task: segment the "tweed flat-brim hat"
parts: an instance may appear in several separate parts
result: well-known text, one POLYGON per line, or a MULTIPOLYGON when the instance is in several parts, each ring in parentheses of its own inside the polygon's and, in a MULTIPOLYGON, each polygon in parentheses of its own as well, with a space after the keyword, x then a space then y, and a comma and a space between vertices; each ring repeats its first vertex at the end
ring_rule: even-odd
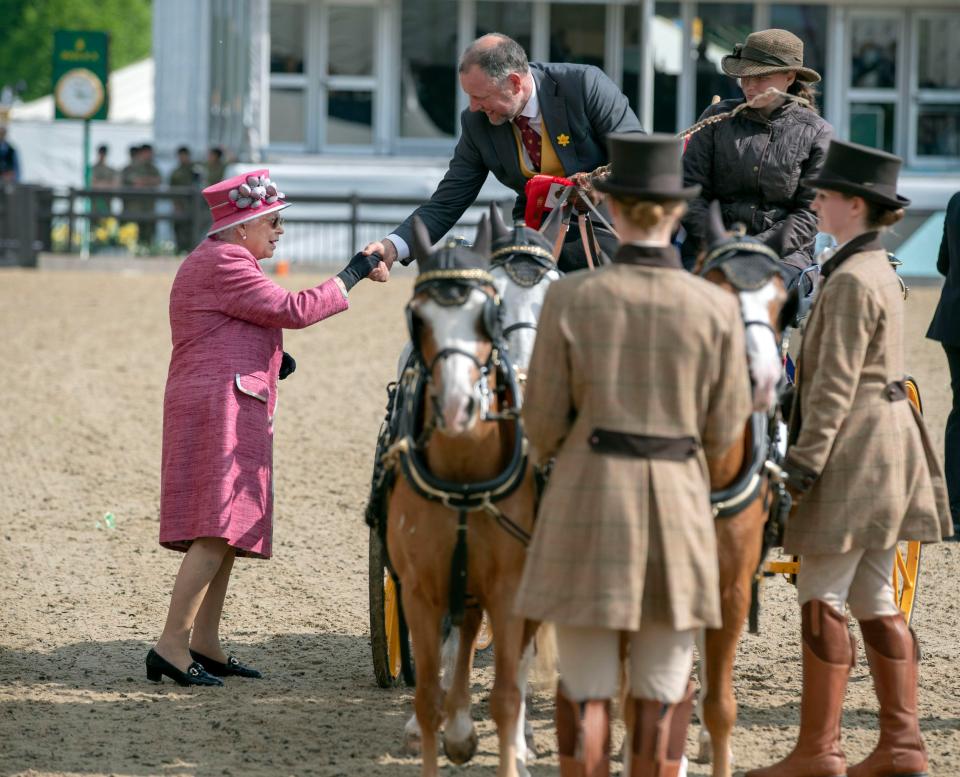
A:
POLYGON ((771 29, 751 33, 743 44, 736 44, 732 54, 724 57, 721 61, 721 67, 726 74, 737 78, 742 77, 759 76, 784 72, 796 72, 797 79, 809 83, 819 82, 822 78, 816 71, 803 65, 803 41, 792 33, 781 29, 771 29))

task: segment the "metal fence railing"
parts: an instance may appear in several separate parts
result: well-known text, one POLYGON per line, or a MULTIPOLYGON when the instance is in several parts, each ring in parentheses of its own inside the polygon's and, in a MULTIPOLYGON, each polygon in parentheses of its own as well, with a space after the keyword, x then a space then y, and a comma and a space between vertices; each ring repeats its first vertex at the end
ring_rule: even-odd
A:
MULTIPOLYGON (((209 211, 198 189, 169 187, 154 189, 107 188, 54 190, 32 186, 33 209, 31 242, 36 249, 64 253, 143 255, 185 254, 202 240, 210 224, 209 211)), ((408 197, 387 197, 312 195, 291 197, 294 206, 284 212, 285 231, 274 258, 302 264, 325 264, 343 261, 369 242, 384 237, 423 201, 408 197)), ((475 226, 490 200, 476 202, 450 232, 472 239, 475 226)), ((15 253, 26 237, 4 235, 4 220, 0 218, 0 249, 5 238, 15 253)), ((9 201, 15 202, 18 196, 12 194, 9 201)), ((0 216, 5 210, 0 201, 0 216)))

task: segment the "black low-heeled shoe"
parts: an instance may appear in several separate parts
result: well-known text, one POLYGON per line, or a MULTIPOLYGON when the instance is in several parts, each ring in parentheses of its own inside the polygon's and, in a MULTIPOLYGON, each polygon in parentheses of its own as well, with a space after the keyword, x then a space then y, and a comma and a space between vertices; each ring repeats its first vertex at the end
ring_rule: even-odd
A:
POLYGON ((255 679, 262 678, 261 672, 253 668, 243 665, 233 656, 228 656, 226 663, 220 662, 199 653, 191 649, 190 653, 194 660, 202 666, 207 672, 218 677, 232 676, 236 676, 255 679))
POLYGON ((201 664, 195 661, 189 666, 186 672, 180 670, 151 649, 146 656, 146 669, 148 681, 159 683, 165 675, 182 686, 224 686, 223 681, 205 670, 201 664))

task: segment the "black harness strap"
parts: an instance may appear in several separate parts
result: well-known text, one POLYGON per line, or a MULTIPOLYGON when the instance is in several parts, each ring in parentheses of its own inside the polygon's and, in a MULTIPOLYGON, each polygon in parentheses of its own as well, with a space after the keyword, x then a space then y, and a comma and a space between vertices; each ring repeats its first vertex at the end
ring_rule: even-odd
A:
MULTIPOLYGON (((429 371, 415 351, 401 381, 405 393, 396 441, 383 456, 396 462, 412 489, 422 498, 441 503, 458 514, 457 537, 451 561, 450 574, 449 606, 451 621, 458 626, 462 623, 465 611, 468 563, 468 512, 482 510, 490 514, 505 532, 525 546, 530 542, 530 534, 503 513, 495 504, 511 495, 522 483, 526 473, 527 445, 518 413, 506 414, 503 419, 515 424, 514 449, 505 470, 491 480, 475 483, 456 483, 436 478, 429 470, 421 452, 415 427, 429 382, 429 371)), ((520 395, 515 370, 504 354, 499 354, 491 360, 515 398, 520 395)), ((458 351, 449 348, 442 354, 447 355, 458 351)))
POLYGON ((468 565, 467 544, 467 509, 459 509, 458 514, 457 537, 451 561, 449 592, 449 608, 451 621, 454 626, 461 626, 464 618, 466 594, 468 565))

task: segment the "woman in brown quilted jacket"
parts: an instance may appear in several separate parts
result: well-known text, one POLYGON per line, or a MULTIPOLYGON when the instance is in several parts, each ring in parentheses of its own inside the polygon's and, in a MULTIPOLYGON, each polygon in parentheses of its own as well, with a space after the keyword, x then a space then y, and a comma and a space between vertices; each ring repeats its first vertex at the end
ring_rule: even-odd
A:
MULTIPOLYGON (((806 99, 810 106, 780 97, 762 107, 744 109, 734 117, 707 126, 690 137, 683 157, 685 186, 701 185, 701 194, 691 202, 682 223, 687 235, 681 250, 685 266, 690 269, 702 247, 709 203, 718 199, 726 227, 742 222, 748 235, 764 240, 775 237, 786 219, 792 219, 783 236, 782 255, 787 272, 794 277, 812 262, 818 221, 810 207, 815 193, 802 180, 819 172, 833 129, 816 111, 811 85, 820 81, 819 73, 803 65, 803 42, 786 30, 772 29, 752 33, 720 63, 725 73, 738 79, 746 101, 765 102, 760 96, 771 87, 806 99)), ((709 106, 700 119, 729 112, 745 102, 741 99, 729 99, 709 106)))

